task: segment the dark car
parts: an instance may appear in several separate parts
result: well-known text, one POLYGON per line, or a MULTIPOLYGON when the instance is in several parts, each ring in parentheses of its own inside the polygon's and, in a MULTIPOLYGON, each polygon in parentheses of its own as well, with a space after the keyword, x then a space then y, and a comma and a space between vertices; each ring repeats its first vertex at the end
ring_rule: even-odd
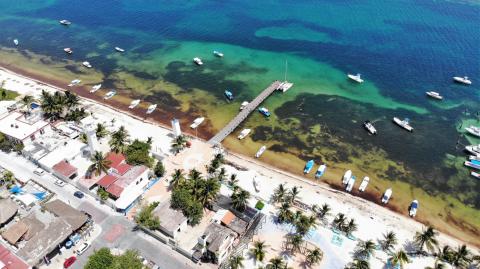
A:
POLYGON ((64 265, 64 268, 68 268, 76 261, 76 257, 74 256, 69 257, 71 258, 66 259, 63 265, 64 265))
POLYGON ((84 197, 84 193, 83 193, 80 191, 76 191, 74 194, 74 196, 80 199, 84 197))

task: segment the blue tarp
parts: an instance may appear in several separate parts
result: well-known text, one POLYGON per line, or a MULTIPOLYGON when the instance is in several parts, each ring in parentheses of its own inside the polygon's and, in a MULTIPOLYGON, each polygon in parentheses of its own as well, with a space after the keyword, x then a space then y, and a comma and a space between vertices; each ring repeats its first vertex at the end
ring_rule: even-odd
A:
POLYGON ((43 200, 45 197, 46 193, 44 192, 39 192, 37 193, 33 193, 33 195, 37 197, 38 200, 43 200))
POLYGON ((11 193, 15 194, 23 192, 22 188, 20 186, 16 185, 14 186, 10 189, 10 190, 11 193))

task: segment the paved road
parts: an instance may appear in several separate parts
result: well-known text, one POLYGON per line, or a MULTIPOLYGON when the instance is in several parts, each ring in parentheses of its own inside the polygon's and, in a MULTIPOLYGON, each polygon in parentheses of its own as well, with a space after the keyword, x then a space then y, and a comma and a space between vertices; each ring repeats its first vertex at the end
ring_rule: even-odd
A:
POLYGON ((77 269, 83 268, 90 254, 95 250, 103 247, 125 249, 135 249, 139 251, 142 256, 149 260, 153 261, 162 268, 200 268, 190 260, 183 256, 166 245, 146 235, 139 231, 133 231, 134 224, 128 220, 122 215, 116 212, 109 207, 101 204, 92 197, 87 194, 83 199, 79 199, 73 196, 73 193, 78 190, 70 184, 60 187, 53 183, 58 179, 47 172, 41 177, 34 174, 35 165, 26 159, 14 153, 8 154, 0 151, 0 165, 13 173, 17 178, 26 179, 33 179, 56 193, 58 198, 78 209, 83 210, 92 216, 96 224, 100 225, 102 230, 100 234, 93 243, 91 248, 81 256, 79 258, 72 268, 77 269))

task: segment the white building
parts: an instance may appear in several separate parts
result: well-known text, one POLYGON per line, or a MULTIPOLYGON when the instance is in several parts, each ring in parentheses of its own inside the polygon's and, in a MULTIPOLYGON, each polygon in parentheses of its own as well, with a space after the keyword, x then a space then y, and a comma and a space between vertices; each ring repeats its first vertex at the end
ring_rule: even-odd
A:
POLYGON ((18 111, 12 111, 0 115, 0 132, 4 134, 7 138, 15 143, 27 143, 36 139, 44 134, 51 129, 49 122, 43 120, 42 114, 38 111, 29 113, 29 114, 18 111))

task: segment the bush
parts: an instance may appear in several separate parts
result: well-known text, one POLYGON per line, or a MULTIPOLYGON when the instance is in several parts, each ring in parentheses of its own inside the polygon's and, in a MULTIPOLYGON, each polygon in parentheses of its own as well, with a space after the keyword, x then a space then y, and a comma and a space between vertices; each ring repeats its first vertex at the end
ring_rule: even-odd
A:
POLYGON ((137 224, 147 227, 147 228, 152 230, 157 229, 160 227, 160 221, 158 217, 153 215, 153 210, 157 207, 159 203, 155 202, 151 204, 143 207, 139 213, 136 217, 135 220, 137 224))
POLYGON ((263 206, 265 206, 263 202, 259 200, 259 202, 258 200, 255 206, 256 209, 261 210, 265 207, 263 206))
POLYGON ((108 199, 109 195, 109 194, 103 187, 99 187, 97 191, 97 193, 102 201, 104 201, 108 199))
POLYGON ((152 167, 154 159, 150 157, 149 152, 151 147, 150 144, 138 140, 134 140, 132 144, 128 145, 127 149, 125 151, 126 160, 128 164, 135 165, 144 165, 148 167, 152 167))
POLYGON ((171 206, 172 208, 181 210, 184 215, 188 220, 191 225, 195 225, 199 223, 203 216, 203 207, 201 203, 196 201, 194 197, 190 193, 187 189, 178 188, 173 190, 171 197, 171 206))
POLYGON ((158 177, 163 177, 165 173, 165 168, 162 162, 160 161, 158 161, 154 169, 154 174, 158 177))

